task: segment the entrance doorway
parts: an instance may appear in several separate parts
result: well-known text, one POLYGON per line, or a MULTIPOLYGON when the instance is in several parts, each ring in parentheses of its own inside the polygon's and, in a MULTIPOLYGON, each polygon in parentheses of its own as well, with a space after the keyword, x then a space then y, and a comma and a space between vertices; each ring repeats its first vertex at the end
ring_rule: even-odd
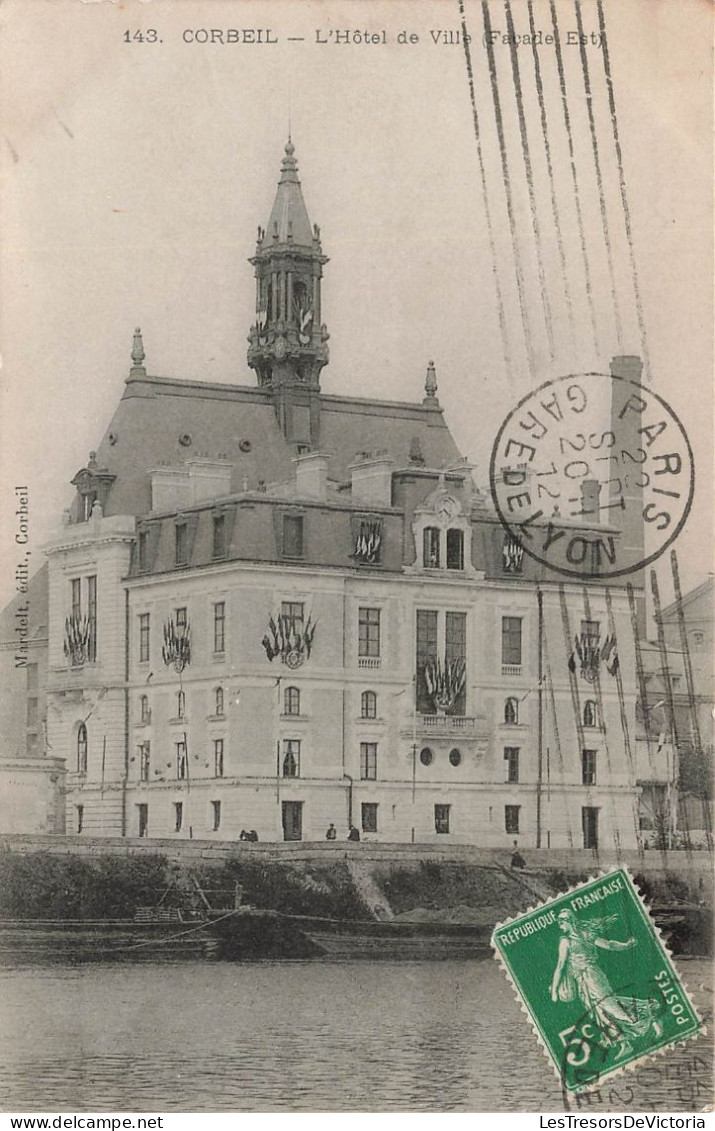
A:
POLYGON ((302 838, 302 812, 303 802, 285 801, 282 804, 282 816, 283 836, 285 841, 300 841, 302 838))

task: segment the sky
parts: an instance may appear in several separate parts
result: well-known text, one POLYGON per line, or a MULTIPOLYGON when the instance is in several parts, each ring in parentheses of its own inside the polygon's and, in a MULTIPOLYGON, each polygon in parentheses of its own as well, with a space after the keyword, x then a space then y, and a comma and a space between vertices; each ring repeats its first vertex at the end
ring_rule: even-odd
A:
MULTIPOLYGON (((505 3, 488 0, 493 49, 487 51, 482 4, 462 0, 469 51, 465 53, 459 0, 393 1, 165 0, 83 3, 77 0, 6 0, 0 7, 0 91, 3 107, 0 272, 0 602, 14 595, 16 485, 29 487, 31 570, 74 495, 69 482, 99 443, 128 377, 133 328, 141 325, 150 374, 254 385, 245 357, 255 298, 251 256, 257 227, 268 220, 289 123, 310 218, 320 225, 324 250, 323 316, 330 333, 331 361, 321 376, 324 392, 420 401, 429 359, 436 364, 439 397, 456 439, 486 486, 490 450, 500 424, 519 398, 542 381, 568 373, 606 371, 613 353, 648 353, 647 381, 675 408, 696 454, 694 509, 676 544, 685 588, 701 581, 711 567, 712 354, 711 9, 703 0, 603 0, 621 164, 619 169, 596 1, 583 0, 580 11, 588 42, 581 52, 575 3, 556 0, 567 99, 562 102, 549 2, 533 1, 543 115, 531 43, 503 43, 509 16, 505 3), (195 43, 197 30, 259 29, 276 43, 195 43), (593 117, 589 119, 583 68, 585 56, 593 117), (366 29, 379 42, 355 42, 366 29)), ((527 0, 511 0, 515 35, 530 32, 527 0)), ((672 596, 666 561, 660 563, 664 601, 672 596)))

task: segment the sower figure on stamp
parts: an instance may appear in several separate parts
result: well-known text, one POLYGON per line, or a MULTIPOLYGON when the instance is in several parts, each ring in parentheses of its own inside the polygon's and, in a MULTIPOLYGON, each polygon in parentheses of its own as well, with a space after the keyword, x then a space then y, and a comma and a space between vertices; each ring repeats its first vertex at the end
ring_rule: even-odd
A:
POLYGON ((630 997, 614 992, 605 973, 598 966, 598 948, 610 951, 626 951, 637 945, 635 938, 620 942, 603 937, 603 928, 617 919, 616 915, 579 922, 571 910, 565 909, 558 914, 559 927, 564 934, 559 943, 558 960, 551 987, 551 1001, 573 1001, 576 995, 598 1024, 604 1043, 608 1045, 619 1043, 617 1057, 625 1056, 633 1051, 630 1041, 647 1035, 652 1028, 656 1036, 662 1035, 662 1026, 657 1018, 659 1008, 657 1000, 630 997))

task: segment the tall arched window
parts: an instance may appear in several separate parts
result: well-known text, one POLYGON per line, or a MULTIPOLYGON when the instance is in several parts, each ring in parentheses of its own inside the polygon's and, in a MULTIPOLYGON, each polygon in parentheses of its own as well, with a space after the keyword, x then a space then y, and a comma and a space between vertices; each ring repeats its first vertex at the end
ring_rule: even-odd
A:
POLYGON ((423 566, 426 568, 440 568, 440 530, 435 527, 425 527, 423 534, 423 566))
POLYGON ((587 700, 584 702, 583 713, 583 725, 587 727, 598 727, 598 710, 596 702, 592 700, 587 700))
POLYGON ((177 717, 182 718, 185 714, 185 694, 183 690, 180 690, 177 694, 177 717))
POLYGON ((143 723, 147 723, 150 719, 149 700, 147 695, 142 695, 140 698, 140 721, 143 723))
POLYGON ((375 719, 377 715, 377 696, 375 691, 363 691, 361 698, 361 717, 364 719, 375 719))
POLYGON ((79 726, 77 733, 77 772, 82 773, 87 773, 87 754, 88 742, 86 725, 82 722, 79 726))
POLYGON ((293 686, 285 687, 284 696, 284 715, 300 715, 300 693, 299 689, 293 686))
POLYGON ((215 690, 215 715, 224 715, 224 691, 222 687, 217 687, 215 690))
POLYGON ((517 725, 519 720, 519 703, 517 698, 513 697, 510 697, 506 699, 504 707, 504 723, 510 725, 517 725))

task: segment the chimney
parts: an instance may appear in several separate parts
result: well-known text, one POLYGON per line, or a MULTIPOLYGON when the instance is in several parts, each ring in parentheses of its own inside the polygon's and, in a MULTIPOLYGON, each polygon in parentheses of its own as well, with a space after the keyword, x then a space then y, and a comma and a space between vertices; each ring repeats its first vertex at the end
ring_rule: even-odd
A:
POLYGON ((394 462, 386 451, 358 453, 354 462, 348 469, 351 473, 351 492, 353 501, 388 507, 392 505, 392 470, 394 462))
POLYGON ((231 477, 232 465, 229 461, 204 458, 195 458, 187 461, 189 480, 189 494, 191 504, 228 495, 231 491, 231 477))
POLYGON ((159 467, 148 470, 151 481, 151 511, 170 511, 182 509, 188 505, 190 501, 189 477, 187 469, 183 467, 159 467))
POLYGON ((595 523, 600 522, 600 497, 601 485, 598 480, 588 479, 581 482, 581 513, 585 518, 590 519, 595 523))
POLYGON ((328 462, 328 455, 320 452, 310 452, 292 459, 296 469, 296 493, 299 498, 307 498, 325 500, 327 496, 328 462))

